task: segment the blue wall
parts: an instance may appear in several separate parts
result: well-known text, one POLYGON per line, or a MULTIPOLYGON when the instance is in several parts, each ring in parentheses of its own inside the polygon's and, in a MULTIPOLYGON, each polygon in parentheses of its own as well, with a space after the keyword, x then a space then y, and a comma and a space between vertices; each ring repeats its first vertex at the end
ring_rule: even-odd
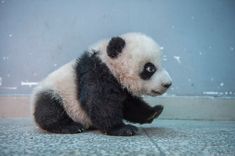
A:
POLYGON ((173 78, 174 84, 168 95, 180 95, 199 96, 203 95, 218 96, 235 96, 235 1, 231 0, 150 0, 102 0, 96 1, 88 0, 84 1, 80 0, 13 0, 1 0, 0 5, 0 95, 9 95, 30 94, 34 83, 27 82, 38 82, 49 73, 65 63, 78 56, 91 44, 102 38, 120 34, 131 31, 143 32, 153 37, 164 49, 164 53, 163 62, 173 78))

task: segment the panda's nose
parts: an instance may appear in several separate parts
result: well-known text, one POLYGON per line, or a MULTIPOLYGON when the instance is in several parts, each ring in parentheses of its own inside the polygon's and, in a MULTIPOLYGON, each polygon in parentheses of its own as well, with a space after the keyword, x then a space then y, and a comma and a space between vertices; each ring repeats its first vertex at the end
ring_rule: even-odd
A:
POLYGON ((171 82, 167 83, 163 83, 162 85, 164 88, 168 88, 173 84, 171 82))

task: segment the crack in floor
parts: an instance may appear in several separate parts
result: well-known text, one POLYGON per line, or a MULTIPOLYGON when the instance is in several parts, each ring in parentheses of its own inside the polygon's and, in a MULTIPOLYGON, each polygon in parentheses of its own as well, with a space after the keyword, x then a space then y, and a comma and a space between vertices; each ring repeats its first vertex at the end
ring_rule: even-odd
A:
POLYGON ((155 143, 153 139, 152 139, 144 128, 142 128, 142 129, 146 135, 149 139, 150 141, 156 148, 159 152, 160 154, 160 156, 165 156, 166 155, 157 144, 158 143, 155 143))

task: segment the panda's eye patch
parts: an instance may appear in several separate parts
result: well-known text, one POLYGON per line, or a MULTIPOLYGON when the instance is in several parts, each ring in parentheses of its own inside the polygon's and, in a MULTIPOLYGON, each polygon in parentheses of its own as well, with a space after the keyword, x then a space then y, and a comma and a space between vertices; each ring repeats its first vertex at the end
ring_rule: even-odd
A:
POLYGON ((145 80, 146 80, 150 79, 152 75, 156 72, 157 69, 156 69, 155 65, 149 62, 145 64, 144 67, 143 71, 140 73, 140 77, 145 80))

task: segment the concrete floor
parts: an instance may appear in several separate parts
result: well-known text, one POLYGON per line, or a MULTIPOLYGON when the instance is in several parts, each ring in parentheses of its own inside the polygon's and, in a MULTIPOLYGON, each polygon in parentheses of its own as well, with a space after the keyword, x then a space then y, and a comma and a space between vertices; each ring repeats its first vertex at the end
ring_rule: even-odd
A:
POLYGON ((0 119, 0 156, 19 155, 43 155, 47 156, 52 155, 77 155, 98 156, 105 155, 109 156, 114 155, 150 155, 148 156, 155 155, 235 155, 235 121, 201 121, 179 120, 155 120, 154 124, 145 125, 141 125, 138 135, 131 137, 116 137, 104 135, 97 131, 93 131, 79 134, 70 135, 50 134, 38 131, 31 119, 25 118, 20 118, 16 119, 0 119))

